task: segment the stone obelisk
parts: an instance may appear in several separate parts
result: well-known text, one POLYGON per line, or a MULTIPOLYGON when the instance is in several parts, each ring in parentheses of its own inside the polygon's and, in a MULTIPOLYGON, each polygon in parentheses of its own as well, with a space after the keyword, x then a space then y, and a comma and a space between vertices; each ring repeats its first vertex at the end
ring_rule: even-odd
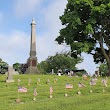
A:
POLYGON ((37 63, 36 50, 36 24, 34 20, 35 19, 32 19, 31 28, 31 37, 30 50, 30 56, 27 61, 27 64, 28 68, 27 68, 25 73, 34 74, 39 74, 40 73, 37 67, 37 63))

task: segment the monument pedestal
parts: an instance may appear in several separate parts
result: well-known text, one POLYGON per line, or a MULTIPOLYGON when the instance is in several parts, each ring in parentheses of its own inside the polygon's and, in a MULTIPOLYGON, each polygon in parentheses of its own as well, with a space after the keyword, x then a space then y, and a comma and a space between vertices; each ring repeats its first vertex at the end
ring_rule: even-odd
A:
POLYGON ((14 80, 6 80, 7 83, 14 82, 14 80))
POLYGON ((32 74, 37 74, 35 73, 39 74, 40 73, 37 67, 29 67, 27 68, 25 73, 32 74))
POLYGON ((27 62, 28 68, 27 68, 25 73, 32 74, 37 74, 35 73, 39 74, 40 73, 37 67, 37 58, 35 57, 30 57, 27 62))

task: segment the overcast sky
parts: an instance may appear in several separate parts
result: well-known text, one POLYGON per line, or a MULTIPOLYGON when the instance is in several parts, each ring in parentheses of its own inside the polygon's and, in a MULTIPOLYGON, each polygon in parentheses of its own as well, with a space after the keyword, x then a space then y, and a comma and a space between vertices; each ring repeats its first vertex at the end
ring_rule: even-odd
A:
MULTIPOLYGON (((30 37, 31 29, 30 24, 32 20, 32 18, 34 18, 37 25, 36 26, 36 34, 37 54, 38 62, 42 62, 41 61, 46 59, 48 56, 55 55, 56 52, 59 52, 69 50, 69 47, 68 47, 64 45, 58 45, 57 42, 54 41, 57 36, 59 35, 59 30, 64 27, 62 26, 60 21, 59 18, 63 13, 65 8, 66 8, 67 0, 0 0, 0 58, 5 61, 10 65, 17 62, 22 63, 26 63, 28 56, 29 58, 30 44, 30 37)), ((93 74, 96 69, 96 66, 91 55, 89 55, 83 54, 84 60, 84 62, 76 66, 80 69, 86 69, 88 73, 89 73, 93 74)))

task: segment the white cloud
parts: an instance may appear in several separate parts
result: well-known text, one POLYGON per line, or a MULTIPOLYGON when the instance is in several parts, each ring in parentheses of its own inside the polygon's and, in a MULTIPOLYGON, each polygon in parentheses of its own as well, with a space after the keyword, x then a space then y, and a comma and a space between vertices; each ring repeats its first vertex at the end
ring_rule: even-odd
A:
POLYGON ((84 53, 82 53, 82 58, 83 56, 84 60, 82 63, 76 65, 76 67, 80 69, 84 69, 90 74, 94 74, 97 69, 96 67, 100 66, 98 64, 94 64, 93 58, 92 55, 84 53))
POLYGON ((51 33, 56 34, 58 34, 60 28, 61 30, 62 27, 61 22, 59 18, 59 16, 63 15, 64 9, 66 8, 67 0, 54 0, 49 6, 44 9, 44 13, 45 23, 47 24, 47 28, 49 29, 51 33))
POLYGON ((15 4, 14 2, 14 7, 15 13, 17 17, 24 17, 31 14, 36 11, 37 11, 37 9, 40 5, 42 1, 43 0, 16 0, 15 4))
MULTIPOLYGON (((15 30, 17 31, 14 31, 10 34, 0 34, 0 41, 3 41, 0 44, 0 58, 3 58, 1 59, 5 61, 10 65, 11 65, 17 62, 22 63, 26 63, 27 59, 28 57, 29 59, 30 45, 30 35, 28 35, 24 32, 20 31, 15 30)), ((37 43, 37 54, 38 62, 39 62, 46 59, 48 56, 55 55, 56 51, 57 52, 63 51, 61 50, 64 49, 64 51, 69 49, 70 48, 65 48, 65 46, 56 44, 53 40, 52 38, 48 39, 49 35, 45 33, 45 37, 37 36, 36 45, 37 43)))
POLYGON ((28 58, 29 54, 28 56, 29 46, 29 38, 27 34, 26 36, 26 33, 18 31, 14 31, 10 34, 5 35, 1 34, 0 35, 0 41, 2 41, 0 44, 0 58, 1 58, 5 61, 11 65, 14 63, 19 62, 25 63, 27 58, 28 58))
POLYGON ((71 49, 68 47, 63 46, 65 45, 58 45, 56 41, 55 43, 55 39, 59 34, 59 29, 63 28, 62 27, 59 17, 60 16, 63 14, 64 10, 64 9, 66 6, 67 0, 55 0, 53 1, 47 6, 43 8, 42 9, 42 14, 44 19, 43 19, 45 24, 41 24, 42 26, 45 25, 45 27, 47 30, 47 32, 41 35, 39 35, 37 36, 38 44, 37 43, 38 53, 37 51, 38 55, 38 61, 40 61, 45 60, 48 56, 55 55, 57 51, 58 52, 65 51, 71 49))
POLYGON ((38 60, 39 62, 48 58, 48 56, 52 56, 56 54, 56 52, 59 52, 64 51, 62 52, 70 50, 70 48, 65 46, 66 45, 59 45, 55 42, 53 38, 51 37, 50 36, 48 33, 43 34, 45 35, 37 36, 37 52, 38 60), (41 37, 41 36, 45 36, 46 37, 41 37))

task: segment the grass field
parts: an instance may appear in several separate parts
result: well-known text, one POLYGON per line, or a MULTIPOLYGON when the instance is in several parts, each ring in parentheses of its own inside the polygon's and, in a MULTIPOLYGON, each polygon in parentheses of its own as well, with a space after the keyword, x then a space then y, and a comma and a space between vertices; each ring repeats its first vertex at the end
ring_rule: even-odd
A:
POLYGON ((101 84, 101 79, 103 78, 99 78, 97 81, 97 85, 96 86, 92 86, 92 89, 93 93, 88 92, 90 91, 89 79, 89 77, 87 81, 82 80, 82 78, 80 77, 70 77, 63 75, 65 76, 47 75, 26 75, 22 74, 24 75, 18 75, 14 76, 14 78, 15 82, 11 83, 7 83, 5 82, 6 76, 4 75, 0 75, 0 110, 110 110, 110 81, 108 78, 108 85, 107 89, 105 86, 105 92, 101 91, 103 90, 103 86, 101 84), (21 79, 20 86, 23 86, 27 88, 29 92, 25 93, 19 93, 19 98, 20 96, 21 102, 20 103, 16 103, 15 101, 18 97, 18 91, 17 93, 18 87, 18 78, 20 78, 21 79), (82 95, 79 95, 77 94, 78 90, 78 82, 81 82, 85 84, 87 86, 84 88, 80 88, 81 94, 82 95), (65 85, 67 82, 73 84, 73 89, 65 89, 65 85), (53 87, 53 98, 49 98, 49 91, 50 85, 53 87), (33 101, 33 93, 35 87, 38 93, 38 94, 36 97, 36 101, 33 101), (28 83, 28 79, 31 78, 32 81, 29 87, 28 83), (41 81, 40 84, 36 84, 39 77, 41 81), (46 84, 46 82, 49 77, 50 81, 50 83, 51 84, 46 84), (54 79, 56 78, 58 79, 57 83, 54 83, 54 79), (68 97, 64 97, 65 93, 69 94, 68 95, 68 97))

